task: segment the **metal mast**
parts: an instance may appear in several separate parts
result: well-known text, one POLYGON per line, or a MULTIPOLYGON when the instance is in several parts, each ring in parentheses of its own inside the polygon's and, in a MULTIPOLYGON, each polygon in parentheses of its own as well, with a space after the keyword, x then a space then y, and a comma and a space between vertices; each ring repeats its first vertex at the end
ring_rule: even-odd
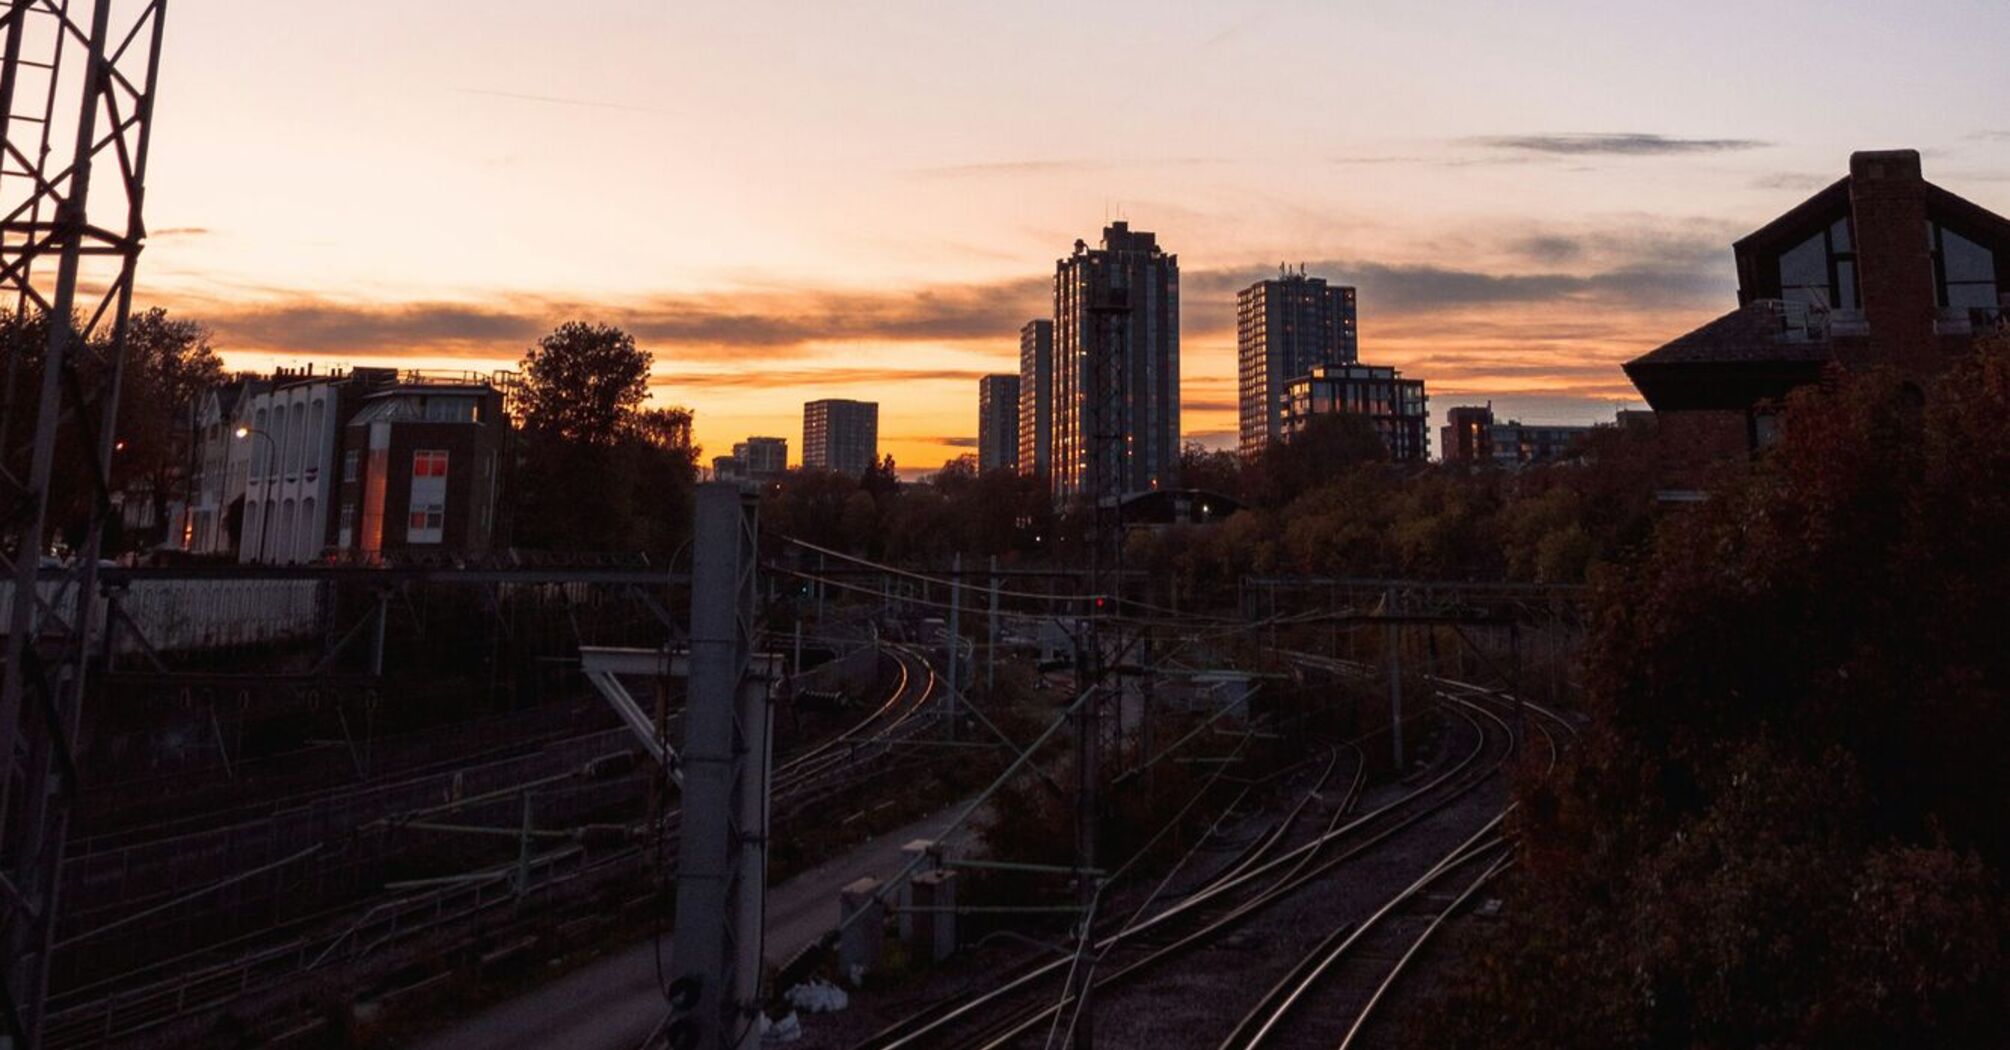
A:
MULTIPOLYGON (((1130 303, 1129 288, 1097 281, 1086 310, 1091 332, 1084 381, 1084 425, 1088 449, 1085 491, 1092 502, 1087 579, 1091 604, 1076 643, 1077 688, 1090 693, 1076 715, 1076 825, 1080 937, 1086 950, 1100 888, 1094 875, 1101 813, 1100 793, 1103 713, 1107 706, 1116 709, 1121 725, 1121 696, 1113 673, 1126 648, 1111 618, 1118 613, 1122 545, 1121 504, 1129 465, 1130 445, 1127 408, 1130 303)), ((1093 1046, 1093 1012, 1088 999, 1094 983, 1088 967, 1072 970, 1070 996, 1075 1002, 1072 1044, 1080 1050, 1093 1046)))
POLYGON ((731 483, 711 482, 697 487, 692 568, 689 694, 686 709, 674 949, 677 976, 670 991, 672 1015, 666 1030, 671 1046, 721 1050, 757 1045, 770 784, 771 747, 768 682, 776 661, 754 652, 758 611, 758 498, 731 483))
POLYGON ((110 505, 108 484, 133 280, 145 233, 143 200, 166 0, 11 0, 0 15, 0 288, 12 297, 17 322, 46 322, 46 341, 38 348, 20 338, 35 328, 16 322, 6 347, 5 396, 0 408, 0 558, 12 581, 0 706, 0 925, 0 1028, 16 1046, 38 1046, 69 806, 77 788, 75 756, 92 632, 97 625, 97 566, 110 505), (42 567, 53 526, 80 526, 76 556, 61 566, 42 567), (64 489, 84 488, 81 500, 51 505, 60 460, 64 489), (28 380, 36 386, 32 404, 19 387, 28 380))

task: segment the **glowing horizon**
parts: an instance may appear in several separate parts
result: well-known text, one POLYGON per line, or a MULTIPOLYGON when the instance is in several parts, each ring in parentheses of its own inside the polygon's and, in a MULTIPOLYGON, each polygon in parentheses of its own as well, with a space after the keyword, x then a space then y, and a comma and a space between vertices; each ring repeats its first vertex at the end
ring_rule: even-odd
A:
POLYGON ((1047 312, 1053 261, 1121 216, 1181 257, 1184 436, 1218 444, 1234 427, 1233 291, 1289 262, 1360 290, 1361 359, 1426 379, 1434 410, 1481 399, 1532 421, 1591 422, 1637 400, 1616 365, 1736 305, 1729 243, 1842 175, 1852 149, 1909 146, 1925 151, 1927 178, 1997 211, 2010 210, 2010 138, 1989 105, 2006 87, 1993 54, 2010 13, 1936 2, 1896 20, 1870 2, 1778 10, 1700 3, 1680 18, 1574 2, 1501 9, 1485 3, 1221 6, 1171 16, 1160 4, 814 7, 767 15, 610 0, 569 8, 496 0, 475 9, 362 0, 335 11, 217 0, 178 10, 168 29, 140 299, 208 323, 233 368, 280 364, 511 367, 534 338, 568 318, 623 324, 657 357, 656 397, 691 408, 707 457, 754 433, 785 436, 799 458, 802 402, 827 395, 880 401, 882 448, 907 468, 933 469, 976 433, 977 376, 1016 370, 1018 326, 1047 312), (1873 64, 1923 71, 1900 83, 1858 75, 1873 64))

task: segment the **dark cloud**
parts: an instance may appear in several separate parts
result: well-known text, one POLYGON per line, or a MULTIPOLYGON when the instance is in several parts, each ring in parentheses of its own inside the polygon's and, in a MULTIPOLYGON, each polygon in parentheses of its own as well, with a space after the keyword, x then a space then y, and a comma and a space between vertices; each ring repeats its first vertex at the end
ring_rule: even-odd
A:
POLYGON ((765 387, 789 385, 824 386, 936 381, 973 382, 991 373, 978 370, 942 369, 808 368, 779 369, 765 368, 740 372, 690 372, 658 373, 651 378, 652 384, 661 387, 725 388, 732 387, 765 387))
POLYGON ((227 347, 360 355, 460 352, 477 346, 490 356, 512 356, 563 320, 579 318, 617 325, 631 332, 644 345, 681 359, 732 359, 750 348, 792 347, 816 341, 963 341, 1014 336, 1026 318, 1046 312, 1051 279, 1035 277, 999 283, 937 286, 910 293, 816 291, 719 293, 714 295, 663 296, 628 302, 590 303, 520 297, 482 304, 450 302, 372 303, 300 297, 238 305, 212 304, 199 308, 227 347))
POLYGON ((1404 367, 1413 373, 1444 379, 1459 377, 1614 379, 1623 359, 1602 361, 1531 361, 1525 352, 1519 360, 1463 355, 1430 355, 1408 359, 1404 367))
POLYGON ((1597 155, 1626 156, 1657 156, 1742 151, 1768 147, 1770 143, 1758 140, 1734 139, 1679 138, 1647 133, 1578 133, 1483 137, 1464 140, 1470 144, 1503 151, 1572 156, 1597 155))
POLYGON ((1549 264, 1566 263, 1578 260, 1585 254, 1585 245, 1582 238, 1551 234, 1526 237, 1515 243, 1514 250, 1518 253, 1549 264))
MULTIPOLYGON (((1636 263, 1586 274, 1549 272, 1497 273, 1427 265, 1397 265, 1369 262, 1324 261, 1307 264, 1309 271, 1358 288, 1364 310, 1412 313, 1431 309, 1520 303, 1610 300, 1633 305, 1669 305, 1721 298, 1734 285, 1729 265, 1701 265, 1694 258, 1636 263)), ((1203 297, 1231 298, 1234 292, 1269 275, 1268 268, 1254 266, 1247 269, 1204 271, 1182 277, 1182 292, 1197 292, 1203 297)))
POLYGON ((1234 411, 1239 409, 1239 402, 1231 399, 1197 399, 1187 398, 1182 400, 1182 408, 1186 411, 1206 412, 1211 411, 1234 411))
POLYGON ((921 439, 931 441, 940 445, 956 448, 977 448, 979 443, 978 437, 937 437, 921 439))
POLYGON ((216 333, 218 345, 231 349, 262 348, 337 353, 353 356, 400 356, 447 347, 482 345, 514 357, 517 344, 528 344, 550 328, 539 318, 496 307, 453 303, 359 304, 305 298, 200 312, 216 333))
MULTIPOLYGON (((263 298, 241 302, 201 299, 169 304, 212 325, 220 348, 346 358, 434 356, 510 360, 562 321, 580 319, 621 326, 667 365, 762 365, 727 374, 694 368, 673 380, 696 386, 769 385, 782 380, 768 364, 778 356, 836 355, 830 344, 981 344, 1005 351, 1027 318, 1046 315, 1051 307, 1051 278, 1030 265, 1033 274, 1012 280, 934 285, 899 291, 761 288, 595 302, 525 295, 470 301, 368 302, 262 290, 263 298)), ((1723 230, 1627 219, 1599 229, 1526 229, 1479 254, 1498 258, 1502 248, 1527 264, 1499 269, 1338 259, 1307 261, 1309 271, 1360 289, 1364 312, 1386 327, 1447 312, 1500 305, 1552 305, 1568 308, 1544 327, 1570 327, 1592 307, 1655 309, 1698 307, 1726 302, 1735 284, 1723 230)), ((1185 270, 1182 276, 1185 334, 1197 345, 1233 330, 1235 292, 1275 273, 1271 263, 1185 270)), ((905 369, 890 371, 797 369, 803 381, 870 382, 874 377, 973 381, 989 373, 973 369, 905 369)), ((1482 334, 1462 326, 1461 339, 1482 334)))
POLYGON ((162 237, 191 237, 207 235, 211 232, 208 228, 196 226, 186 226, 184 227, 170 227, 148 231, 148 236, 157 238, 162 237))

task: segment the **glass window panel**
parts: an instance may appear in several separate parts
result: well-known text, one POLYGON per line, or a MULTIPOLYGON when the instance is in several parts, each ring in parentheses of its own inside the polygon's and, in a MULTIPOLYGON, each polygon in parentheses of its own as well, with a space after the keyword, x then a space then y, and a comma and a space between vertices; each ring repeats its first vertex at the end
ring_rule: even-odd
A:
POLYGON ((1828 285, 1827 264, 1827 251, 1822 235, 1818 234, 1780 255, 1780 269, 1782 288, 1819 286, 1824 288, 1828 285))
POLYGON ((1830 235, 1831 241, 1830 250, 1837 253, 1851 252, 1852 248, 1849 236, 1848 218, 1837 219, 1830 229, 1830 235))
POLYGON ((1968 283, 1950 283, 1947 290, 1948 304, 1952 308, 1971 309, 1984 309, 1998 307, 1997 286, 1992 282, 1970 282, 1968 283))
POLYGON ((1993 282, 1996 278, 1993 256, 1987 248, 1965 238, 1953 231, 1943 229, 1943 255, 1946 278, 1948 282, 1993 282))
POLYGON ((1861 308, 1855 276, 1855 263, 1851 260, 1838 260, 1837 265, 1838 286, 1837 293, 1837 304, 1846 309, 1856 309, 1861 308))

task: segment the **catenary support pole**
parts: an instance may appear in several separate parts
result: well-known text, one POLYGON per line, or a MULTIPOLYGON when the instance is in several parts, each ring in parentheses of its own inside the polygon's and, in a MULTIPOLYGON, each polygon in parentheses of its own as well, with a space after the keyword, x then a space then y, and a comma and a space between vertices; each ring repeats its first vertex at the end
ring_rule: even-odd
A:
POLYGON ((766 684, 751 675, 753 628, 756 612, 756 503, 734 484, 713 482, 698 486, 693 544, 689 684, 685 723, 683 802, 677 887, 673 1008, 683 1008, 668 1028, 672 1044, 714 1050, 752 1045, 761 960, 761 910, 765 876, 769 740, 766 684))
POLYGON ((1400 627, 1396 620, 1398 602, 1397 589, 1390 587, 1384 591, 1383 615, 1386 620, 1384 643, 1390 706, 1393 770, 1400 777, 1405 769, 1404 755, 1400 639, 1400 627))
POLYGON ((962 685, 960 650, 961 552, 953 555, 950 585, 950 608, 945 633, 947 660, 945 707, 948 739, 954 740, 957 735, 958 710, 962 685))
POLYGON ((997 557, 993 554, 990 558, 991 575, 987 655, 986 694, 995 690, 996 655, 999 642, 999 614, 1000 580, 997 574, 997 557))

